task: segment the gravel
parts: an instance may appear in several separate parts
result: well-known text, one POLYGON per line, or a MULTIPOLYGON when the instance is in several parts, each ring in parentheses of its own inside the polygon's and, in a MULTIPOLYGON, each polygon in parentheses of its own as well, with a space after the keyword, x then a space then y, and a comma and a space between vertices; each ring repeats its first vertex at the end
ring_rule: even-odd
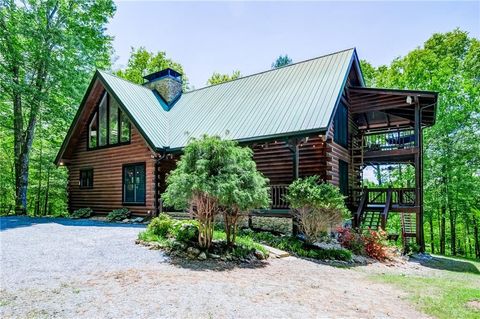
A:
POLYGON ((365 270, 336 268, 292 257, 270 260, 260 264, 241 267, 230 263, 182 262, 171 260, 160 251, 147 249, 133 242, 144 225, 113 224, 84 220, 52 219, 33 219, 25 217, 1 217, 0 222, 0 269, 1 273, 0 318, 234 318, 306 318, 325 317, 360 318, 384 317, 399 318, 425 318, 402 299, 403 294, 386 285, 369 281, 365 270))

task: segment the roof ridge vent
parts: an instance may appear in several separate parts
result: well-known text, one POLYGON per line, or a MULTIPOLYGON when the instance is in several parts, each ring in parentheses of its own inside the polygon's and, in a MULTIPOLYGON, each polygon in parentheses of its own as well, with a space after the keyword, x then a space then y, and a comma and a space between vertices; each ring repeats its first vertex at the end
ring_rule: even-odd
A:
POLYGON ((157 93, 164 100, 167 105, 169 110, 173 105, 180 97, 182 93, 182 74, 170 68, 166 68, 166 69, 147 75, 143 77, 147 82, 143 84, 143 85, 157 93))

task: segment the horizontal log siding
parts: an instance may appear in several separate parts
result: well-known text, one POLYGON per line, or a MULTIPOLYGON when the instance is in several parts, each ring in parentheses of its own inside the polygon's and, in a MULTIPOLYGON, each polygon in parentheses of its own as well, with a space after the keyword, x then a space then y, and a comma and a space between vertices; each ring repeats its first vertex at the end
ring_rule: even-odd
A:
POLYGON ((154 160, 150 157, 153 154, 135 127, 132 126, 131 144, 95 150, 87 150, 87 143, 88 129, 85 125, 75 149, 72 154, 68 167, 69 171, 69 207, 70 211, 85 207, 90 207, 95 213, 106 213, 118 208, 127 207, 135 214, 143 215, 154 209, 154 160), (122 206, 122 165, 132 163, 141 163, 145 161, 146 175, 146 204, 143 206, 122 206), (93 168, 93 189, 83 189, 79 188, 79 173, 81 169, 93 168))
MULTIPOLYGON (((266 177, 270 179, 270 184, 290 184, 293 180, 293 162, 292 153, 287 146, 285 142, 280 141, 264 144, 258 144, 252 147, 254 154, 254 159, 257 165, 258 170, 263 173, 266 177)), ((307 143, 302 144, 299 149, 299 173, 300 177, 315 175, 319 175, 322 179, 326 179, 327 168, 326 145, 321 137, 315 136, 311 136, 307 143)))

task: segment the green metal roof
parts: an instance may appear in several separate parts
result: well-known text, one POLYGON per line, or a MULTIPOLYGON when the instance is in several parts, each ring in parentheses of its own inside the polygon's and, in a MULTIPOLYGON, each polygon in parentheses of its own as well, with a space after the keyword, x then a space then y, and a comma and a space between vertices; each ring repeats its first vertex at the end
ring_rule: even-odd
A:
POLYGON ((157 97, 151 90, 104 72, 100 74, 108 89, 126 110, 134 123, 155 148, 183 148, 191 137, 199 137, 205 134, 220 136, 241 141, 294 134, 305 132, 326 130, 330 122, 347 77, 352 61, 356 57, 354 48, 340 52, 241 78, 228 82, 184 93, 168 112, 162 106, 163 101, 157 97))

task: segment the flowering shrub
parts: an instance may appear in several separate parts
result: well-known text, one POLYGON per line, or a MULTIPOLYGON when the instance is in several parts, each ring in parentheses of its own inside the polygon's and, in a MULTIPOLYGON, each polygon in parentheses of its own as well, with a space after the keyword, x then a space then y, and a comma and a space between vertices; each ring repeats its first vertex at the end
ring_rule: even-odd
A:
POLYGON ((376 231, 369 229, 362 233, 359 232, 350 228, 337 228, 338 240, 342 246, 350 250, 357 255, 366 255, 372 258, 382 261, 389 259, 390 256, 387 245, 387 233, 380 229, 376 231))
POLYGON ((345 248, 351 250, 354 254, 359 255, 366 255, 365 248, 365 243, 364 236, 360 233, 350 228, 339 227, 337 230, 338 238, 339 243, 345 248))
POLYGON ((368 229, 363 236, 365 243, 365 251, 368 256, 381 261, 389 259, 389 253, 387 247, 387 234, 384 230, 380 229, 376 231, 368 229))

